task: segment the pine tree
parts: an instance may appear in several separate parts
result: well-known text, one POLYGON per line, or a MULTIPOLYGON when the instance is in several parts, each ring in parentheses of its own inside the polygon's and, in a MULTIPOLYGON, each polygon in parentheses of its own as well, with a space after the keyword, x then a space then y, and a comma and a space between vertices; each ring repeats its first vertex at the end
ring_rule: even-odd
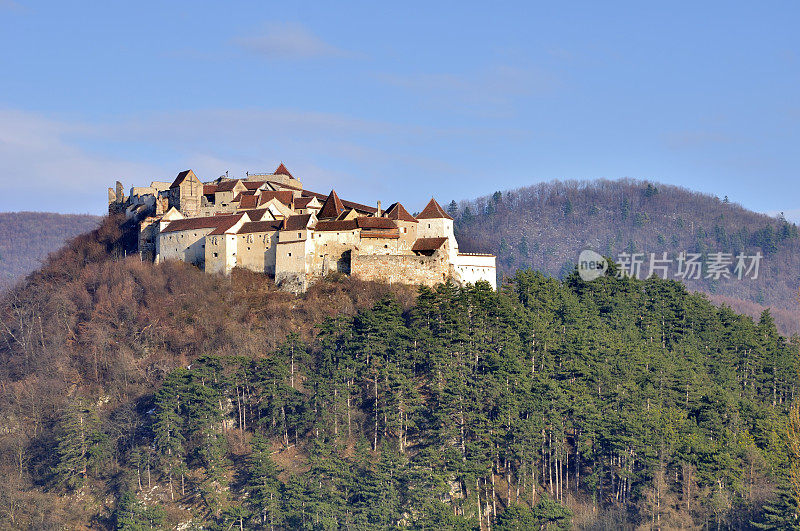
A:
POLYGON ((77 398, 67 406, 59 422, 59 429, 61 433, 57 440, 57 463, 53 469, 56 482, 71 489, 76 489, 82 487, 88 477, 90 468, 97 465, 104 456, 106 439, 100 428, 100 421, 95 411, 88 401, 82 398, 77 398))

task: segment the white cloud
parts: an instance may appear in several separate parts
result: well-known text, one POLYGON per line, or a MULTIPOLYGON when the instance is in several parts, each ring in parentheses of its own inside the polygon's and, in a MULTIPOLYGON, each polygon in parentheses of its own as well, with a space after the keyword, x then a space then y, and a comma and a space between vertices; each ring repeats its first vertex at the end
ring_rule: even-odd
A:
POLYGON ((152 167, 86 151, 67 139, 81 127, 46 118, 35 114, 12 110, 0 110, 0 159, 4 162, 0 177, 3 193, 0 197, 0 211, 29 210, 46 210, 62 212, 103 212, 106 200, 105 189, 123 176, 134 176, 143 182, 156 172, 152 167))
POLYGON ((257 35, 238 38, 234 42, 241 47, 270 59, 290 60, 348 56, 347 52, 326 42, 312 33, 302 25, 286 23, 288 24, 268 24, 264 31, 257 35))

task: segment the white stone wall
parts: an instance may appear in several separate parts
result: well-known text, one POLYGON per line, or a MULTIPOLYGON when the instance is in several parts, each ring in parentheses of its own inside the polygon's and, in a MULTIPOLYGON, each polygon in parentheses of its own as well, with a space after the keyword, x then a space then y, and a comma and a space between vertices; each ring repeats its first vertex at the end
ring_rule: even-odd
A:
POLYGON ((159 233, 158 238, 158 261, 171 260, 180 260, 197 266, 203 268, 205 264, 205 236, 212 231, 212 228, 202 228, 196 229, 163 233, 159 233))
POLYGON ((457 254, 452 264, 453 279, 460 284, 473 284, 479 281, 486 281, 490 283, 493 289, 497 290, 496 260, 496 256, 476 254, 457 254))

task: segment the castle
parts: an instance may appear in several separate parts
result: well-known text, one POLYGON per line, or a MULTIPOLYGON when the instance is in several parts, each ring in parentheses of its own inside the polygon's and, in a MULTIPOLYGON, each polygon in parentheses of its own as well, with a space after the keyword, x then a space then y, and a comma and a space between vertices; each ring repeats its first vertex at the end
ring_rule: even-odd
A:
POLYGON ((207 272, 229 274, 235 266, 272 276, 277 284, 296 291, 303 291, 312 282, 331 273, 337 272, 369 280, 427 285, 431 286, 449 279, 461 285, 485 280, 496 290, 496 257, 488 254, 461 253, 454 235, 453 218, 433 199, 414 217, 398 202, 383 210, 380 200, 374 207, 340 199, 334 190, 327 195, 305 190, 282 163, 272 174, 249 174, 243 179, 230 179, 225 176, 204 184, 192 170, 181 171, 172 183, 155 181, 147 187, 132 187, 127 198, 120 182, 108 190, 109 213, 122 213, 138 227, 138 249, 142 259, 151 261, 180 260, 194 264, 207 272))

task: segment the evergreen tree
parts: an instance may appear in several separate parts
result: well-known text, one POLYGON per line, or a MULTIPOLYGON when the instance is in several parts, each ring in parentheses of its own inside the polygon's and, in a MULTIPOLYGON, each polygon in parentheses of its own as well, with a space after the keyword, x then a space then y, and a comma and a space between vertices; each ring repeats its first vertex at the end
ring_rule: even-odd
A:
POLYGON ((59 428, 60 434, 57 440, 56 456, 57 462, 53 470, 56 482, 71 489, 76 489, 82 487, 89 474, 91 468, 98 465, 106 453, 106 438, 100 428, 100 421, 94 409, 85 398, 76 398, 66 408, 59 422, 59 428))

